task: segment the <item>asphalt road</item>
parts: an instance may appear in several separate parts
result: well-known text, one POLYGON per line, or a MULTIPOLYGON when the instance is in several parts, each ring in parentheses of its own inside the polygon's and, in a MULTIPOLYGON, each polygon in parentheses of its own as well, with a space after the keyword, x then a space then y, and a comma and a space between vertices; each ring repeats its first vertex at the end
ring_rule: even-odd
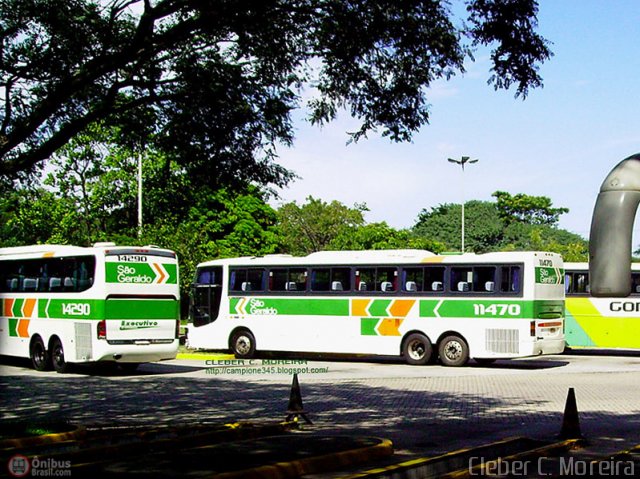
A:
POLYGON ((41 420, 64 420, 85 425, 200 424, 285 419, 294 372, 298 374, 304 410, 314 424, 308 429, 325 433, 374 436, 392 439, 398 454, 432 454, 480 444, 517 435, 552 440, 560 431, 568 390, 574 388, 582 432, 601 453, 614 452, 640 443, 640 353, 592 354, 580 353, 497 362, 490 366, 471 364, 463 368, 448 368, 437 365, 415 366, 378 358, 360 358, 355 361, 271 357, 248 361, 235 361, 220 355, 142 365, 135 374, 82 368, 70 374, 31 371, 28 362, 0 357, 0 421, 41 420))

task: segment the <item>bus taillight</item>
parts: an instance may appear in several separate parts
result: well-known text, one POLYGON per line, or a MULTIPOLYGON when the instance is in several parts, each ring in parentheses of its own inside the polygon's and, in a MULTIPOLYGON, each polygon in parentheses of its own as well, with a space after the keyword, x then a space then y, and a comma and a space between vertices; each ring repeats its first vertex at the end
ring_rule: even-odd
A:
POLYGON ((100 339, 106 339, 106 320, 101 320, 98 324, 97 334, 97 338, 100 339))
POLYGON ((536 323, 535 321, 531 321, 530 324, 530 336, 535 337, 536 335, 536 323))
POLYGON ((180 337, 180 320, 176 320, 175 333, 175 339, 179 339, 180 337))

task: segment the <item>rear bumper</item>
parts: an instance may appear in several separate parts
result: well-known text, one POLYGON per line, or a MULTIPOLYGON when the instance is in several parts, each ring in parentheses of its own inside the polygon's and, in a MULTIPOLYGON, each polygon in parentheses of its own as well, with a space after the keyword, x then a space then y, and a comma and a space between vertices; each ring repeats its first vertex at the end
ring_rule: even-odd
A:
POLYGON ((112 361, 120 363, 134 363, 151 362, 175 359, 178 351, 179 340, 175 339, 171 343, 161 344, 123 344, 115 346, 107 345, 93 358, 93 361, 112 361))

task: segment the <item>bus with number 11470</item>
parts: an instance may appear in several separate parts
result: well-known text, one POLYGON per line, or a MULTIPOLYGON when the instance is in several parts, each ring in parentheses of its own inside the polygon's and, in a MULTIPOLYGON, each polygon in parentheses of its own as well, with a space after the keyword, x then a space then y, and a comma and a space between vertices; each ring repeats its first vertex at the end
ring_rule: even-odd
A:
POLYGON ((480 254, 438 255, 421 250, 319 252, 303 257, 280 255, 213 260, 198 265, 192 292, 187 339, 189 348, 232 351, 238 358, 252 358, 258 350, 287 352, 386 355, 402 356, 409 364, 425 364, 438 357, 443 365, 462 366, 471 358, 486 363, 497 359, 561 353, 564 348, 564 276, 562 259, 558 254, 539 252, 512 252, 480 254))
POLYGON ((29 358, 36 370, 54 369, 59 372, 67 371, 70 363, 109 362, 130 370, 140 363, 176 358, 179 340, 179 290, 177 257, 173 251, 150 246, 140 247, 119 247, 111 243, 101 243, 88 248, 62 245, 42 245, 6 248, 0 248, 0 354, 29 358))

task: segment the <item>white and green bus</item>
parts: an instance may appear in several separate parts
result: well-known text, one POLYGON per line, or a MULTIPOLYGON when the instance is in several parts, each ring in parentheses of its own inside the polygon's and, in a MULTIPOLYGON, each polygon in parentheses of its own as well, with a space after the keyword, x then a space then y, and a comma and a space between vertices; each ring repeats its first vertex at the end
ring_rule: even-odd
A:
POLYGON ((172 359, 176 357, 178 345, 179 315, 179 289, 177 259, 174 252, 156 247, 118 247, 111 243, 102 243, 90 248, 58 245, 43 245, 7 248, 0 248, 0 355, 30 358, 36 370, 54 369, 59 372, 66 372, 70 363, 99 362, 107 361, 120 364, 123 368, 133 370, 139 363, 172 359))
POLYGON ((445 366, 462 366, 471 358, 481 362, 490 362, 496 359, 560 353, 564 350, 564 276, 562 259, 558 254, 537 252, 518 252, 452 255, 438 255, 422 250, 319 252, 303 257, 277 255, 214 260, 198 265, 192 293, 187 339, 189 348, 232 351, 237 358, 251 358, 257 350, 291 352, 384 355, 402 356, 409 364, 426 364, 437 355, 445 366))
POLYGON ((589 263, 565 263, 566 311, 566 329, 565 333, 567 346, 571 348, 618 349, 633 350, 640 349, 640 264, 632 263, 629 281, 631 285, 631 294, 627 297, 595 297, 590 294, 590 286, 589 263))

